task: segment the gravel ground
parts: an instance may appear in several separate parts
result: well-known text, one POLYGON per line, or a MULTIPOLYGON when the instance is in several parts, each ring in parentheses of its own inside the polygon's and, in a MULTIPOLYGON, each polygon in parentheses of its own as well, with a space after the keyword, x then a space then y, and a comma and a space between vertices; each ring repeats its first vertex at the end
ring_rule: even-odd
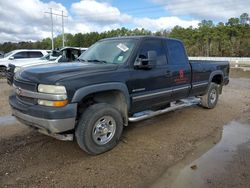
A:
MULTIPOLYGON (((250 74, 246 73, 242 73, 234 70, 231 74, 230 84, 224 88, 223 93, 220 97, 217 107, 212 110, 204 109, 198 106, 195 106, 158 116, 151 119, 136 123, 131 123, 130 126, 125 128, 122 139, 118 146, 113 150, 98 156, 89 156, 79 148, 75 142, 65 142, 56 140, 33 131, 22 125, 14 122, 8 125, 0 125, 0 187, 147 187, 157 180, 167 169, 184 160, 186 156, 199 147, 200 143, 205 143, 207 150, 220 140, 223 126, 233 120, 239 120, 250 121, 249 117, 250 111, 250 74)), ((12 90, 5 82, 5 80, 0 80, 0 116, 2 117, 10 115, 10 110, 8 104, 8 95, 12 90)))

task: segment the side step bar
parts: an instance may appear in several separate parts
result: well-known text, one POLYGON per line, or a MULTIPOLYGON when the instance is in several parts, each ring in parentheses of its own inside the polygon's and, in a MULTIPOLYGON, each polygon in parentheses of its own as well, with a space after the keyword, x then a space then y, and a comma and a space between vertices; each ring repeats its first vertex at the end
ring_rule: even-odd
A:
POLYGON ((168 107, 164 109, 156 111, 146 110, 148 111, 139 112, 132 115, 134 116, 130 117, 129 118, 129 122, 135 122, 147 119, 158 115, 172 111, 173 111, 186 107, 199 104, 201 99, 193 97, 191 98, 183 99, 177 102, 171 102, 170 107, 168 107))

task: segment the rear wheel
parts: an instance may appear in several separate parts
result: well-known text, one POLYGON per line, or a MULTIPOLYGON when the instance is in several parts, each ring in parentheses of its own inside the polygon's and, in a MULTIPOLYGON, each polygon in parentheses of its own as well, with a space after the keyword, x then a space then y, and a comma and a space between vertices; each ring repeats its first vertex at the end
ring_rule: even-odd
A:
POLYGON ((77 142, 81 149, 82 149, 88 153, 94 155, 100 154, 109 150, 110 150, 116 146, 121 136, 123 128, 123 124, 122 117, 118 110, 111 105, 103 103, 98 103, 100 104, 95 104, 87 108, 81 117, 76 129, 75 134, 77 142))
POLYGON ((209 86, 208 91, 206 94, 207 95, 201 96, 201 106, 205 107, 206 108, 211 109, 215 107, 218 101, 219 95, 219 88, 217 84, 212 82, 209 86))

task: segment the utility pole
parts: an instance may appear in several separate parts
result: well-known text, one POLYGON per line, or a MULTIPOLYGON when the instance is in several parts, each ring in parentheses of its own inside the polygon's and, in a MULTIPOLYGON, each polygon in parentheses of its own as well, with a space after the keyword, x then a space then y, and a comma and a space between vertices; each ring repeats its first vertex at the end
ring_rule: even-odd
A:
POLYGON ((62 46, 63 48, 65 43, 64 32, 64 19, 63 10, 62 13, 62 46))
POLYGON ((52 50, 54 50, 54 43, 53 30, 53 18, 52 13, 53 15, 52 11, 52 8, 50 8, 50 12, 51 22, 51 36, 52 46, 52 50))
POLYGON ((52 8, 50 8, 50 12, 46 12, 44 13, 50 14, 51 22, 51 36, 52 46, 52 50, 54 50, 54 42, 53 29, 54 25, 53 20, 53 15, 57 16, 61 16, 62 18, 62 46, 63 48, 65 43, 64 30, 64 18, 68 16, 65 16, 63 11, 62 10, 62 14, 57 14, 52 12, 52 8))

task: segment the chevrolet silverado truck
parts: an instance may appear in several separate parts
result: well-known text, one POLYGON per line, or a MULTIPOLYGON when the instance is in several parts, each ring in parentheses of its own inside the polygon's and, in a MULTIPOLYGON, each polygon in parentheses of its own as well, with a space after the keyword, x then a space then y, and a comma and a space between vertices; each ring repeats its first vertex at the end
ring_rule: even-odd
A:
POLYGON ((8 99, 14 116, 23 123, 47 135, 63 140, 76 140, 81 149, 92 155, 97 155, 112 149, 117 145, 122 134, 123 128, 131 122, 142 120, 147 118, 186 106, 185 99, 189 97, 197 97, 201 106, 210 109, 214 108, 222 91, 223 86, 229 83, 229 63, 212 61, 189 61, 183 44, 180 40, 149 36, 135 36, 133 37, 122 37, 103 39, 93 45, 79 57, 79 63, 67 63, 44 65, 29 68, 19 71, 15 74, 13 86, 15 91, 8 99))

